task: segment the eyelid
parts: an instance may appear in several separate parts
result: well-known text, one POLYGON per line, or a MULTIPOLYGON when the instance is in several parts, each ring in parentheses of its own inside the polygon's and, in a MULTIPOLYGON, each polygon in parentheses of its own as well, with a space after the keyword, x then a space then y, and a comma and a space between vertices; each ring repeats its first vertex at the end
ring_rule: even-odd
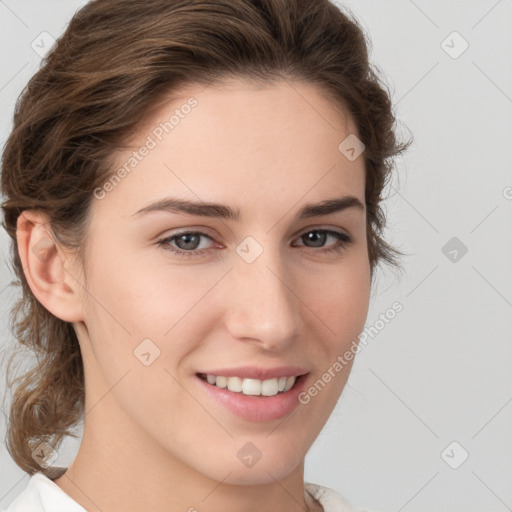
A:
POLYGON ((197 234, 211 239, 215 241, 216 235, 210 232, 209 228, 201 226, 202 227, 197 227, 177 228, 177 231, 169 230, 164 231, 163 234, 159 235, 155 237, 157 241, 167 240, 185 234, 197 234))
POLYGON ((351 237, 351 236, 348 230, 337 225, 332 225, 320 224, 318 225, 308 226, 297 231, 294 237, 296 238, 302 235, 311 231, 328 231, 337 232, 351 237))
MULTIPOLYGON (((320 225, 315 225, 306 227, 299 230, 293 235, 293 240, 304 235, 312 231, 320 231, 335 232, 353 239, 353 237, 349 231, 339 226, 331 226, 322 224, 320 225)), ((179 228, 177 232, 172 231, 168 234, 164 234, 160 240, 166 240, 184 234, 197 234, 208 237, 213 241, 215 241, 216 235, 209 232, 209 228, 202 226, 193 227, 179 228)))
MULTIPOLYGON (((312 232, 321 232, 336 239, 335 243, 325 247, 309 248, 303 243, 298 245, 298 247, 306 247, 310 253, 331 255, 338 254, 344 251, 354 242, 354 238, 349 234, 343 231, 339 231, 339 228, 335 229, 331 229, 323 227, 309 227, 299 233, 293 240, 302 238, 305 235, 312 232)), ((193 228, 188 228, 169 235, 159 240, 156 244, 180 258, 189 259, 198 258, 208 255, 214 251, 214 248, 186 250, 178 247, 173 247, 171 243, 182 234, 190 234, 202 237, 208 238, 215 243, 215 239, 209 234, 193 228)))

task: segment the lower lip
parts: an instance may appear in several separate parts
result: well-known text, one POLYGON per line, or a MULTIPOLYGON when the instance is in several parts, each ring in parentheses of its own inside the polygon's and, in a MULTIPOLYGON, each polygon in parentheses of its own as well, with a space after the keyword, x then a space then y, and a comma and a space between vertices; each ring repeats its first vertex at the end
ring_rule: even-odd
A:
POLYGON ((262 422, 280 419, 290 414, 299 404, 298 396, 305 387, 307 374, 297 378, 294 386, 288 391, 279 393, 273 396, 257 396, 245 395, 240 392, 232 392, 225 388, 220 388, 205 381, 196 375, 197 379, 206 393, 239 417, 254 422, 262 422))

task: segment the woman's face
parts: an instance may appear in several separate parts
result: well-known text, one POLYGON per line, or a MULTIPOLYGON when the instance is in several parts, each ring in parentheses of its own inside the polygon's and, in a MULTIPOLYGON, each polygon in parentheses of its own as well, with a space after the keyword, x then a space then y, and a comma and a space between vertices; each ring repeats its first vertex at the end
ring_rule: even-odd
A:
POLYGON ((129 450, 134 463, 145 464, 144 459, 230 483, 265 483, 280 479, 301 468, 306 453, 332 412, 348 377, 352 362, 338 363, 364 327, 369 301, 370 275, 366 235, 364 159, 340 143, 356 132, 353 124, 321 96, 316 86, 282 81, 264 87, 234 80, 207 87, 189 86, 159 111, 140 129, 129 150, 116 155, 115 177, 95 192, 87 249, 83 323, 76 322, 86 373, 86 410, 84 439, 93 439, 107 451, 129 450), (313 208, 325 202, 336 208, 313 208), (190 203, 185 212, 177 201, 190 203))

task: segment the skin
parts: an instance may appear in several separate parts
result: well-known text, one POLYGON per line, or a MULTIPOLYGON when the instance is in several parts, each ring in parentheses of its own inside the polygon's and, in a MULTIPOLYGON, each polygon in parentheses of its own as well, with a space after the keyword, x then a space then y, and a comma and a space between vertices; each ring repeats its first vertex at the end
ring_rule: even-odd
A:
MULTIPOLYGON (((78 336, 85 368, 86 400, 83 440, 74 462, 55 483, 89 511, 198 510, 205 512, 321 510, 304 493, 304 457, 337 403, 351 369, 349 364, 306 405, 300 405, 284 420, 257 422, 245 421, 209 398, 199 386, 195 373, 201 369, 250 365, 266 367, 295 364, 308 369, 311 385, 347 350, 363 329, 369 305, 370 284, 365 209, 352 208, 320 217, 298 220, 293 216, 305 204, 350 195, 364 203, 364 157, 349 162, 337 148, 348 134, 358 134, 353 124, 311 84, 282 80, 264 86, 233 79, 206 87, 188 86, 151 116, 137 132, 132 149, 115 155, 120 167, 160 122, 164 121, 192 95, 199 103, 135 168, 102 199, 94 199, 85 248, 86 264, 83 268, 73 253, 56 244, 42 254, 35 249, 51 237, 44 214, 25 210, 18 222, 18 246, 29 284, 39 301, 56 316, 73 323, 78 336), (241 209, 242 221, 237 221, 158 211, 138 216, 134 213, 154 201, 168 196, 215 202, 241 209), (206 251, 200 256, 182 259, 156 242, 186 229, 207 233, 194 248, 206 251), (316 245, 301 235, 323 228, 349 234, 354 240, 339 252, 321 253, 321 249, 335 246, 337 240, 329 235, 316 245), (161 353, 148 367, 134 356, 134 350, 149 337, 161 353), (264 250, 250 265, 235 250, 250 235, 264 250), (257 464, 247 469, 236 454, 249 441, 263 454, 257 464)), ((176 241, 166 243, 177 249, 187 247, 176 241)))

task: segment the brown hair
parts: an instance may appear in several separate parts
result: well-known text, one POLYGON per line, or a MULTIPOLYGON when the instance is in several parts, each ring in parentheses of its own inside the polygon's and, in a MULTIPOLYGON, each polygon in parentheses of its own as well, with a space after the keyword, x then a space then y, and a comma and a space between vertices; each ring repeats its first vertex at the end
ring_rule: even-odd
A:
POLYGON ((326 0, 94 0, 80 9, 17 100, 13 128, 3 152, 1 184, 4 197, 4 226, 12 240, 12 264, 22 295, 12 310, 12 323, 15 340, 37 356, 37 365, 8 384, 13 391, 6 440, 8 449, 15 462, 28 474, 44 470, 31 455, 35 442, 46 441, 56 449, 71 430, 84 416, 84 375, 79 343, 72 324, 55 317, 36 300, 27 283, 18 253, 16 238, 16 222, 23 209, 34 209, 47 213, 55 240, 81 254, 86 237, 93 192, 112 171, 111 159, 114 149, 122 147, 148 114, 181 85, 210 83, 225 77, 239 77, 266 82, 282 78, 317 84, 328 99, 347 111, 356 124, 359 137, 364 144, 368 255, 372 272, 379 260, 398 266, 398 252, 381 238, 386 220, 381 208, 382 192, 389 178, 394 157, 405 150, 411 142, 398 142, 394 130, 395 121, 389 93, 377 70, 370 65, 365 34, 353 16, 326 0))

